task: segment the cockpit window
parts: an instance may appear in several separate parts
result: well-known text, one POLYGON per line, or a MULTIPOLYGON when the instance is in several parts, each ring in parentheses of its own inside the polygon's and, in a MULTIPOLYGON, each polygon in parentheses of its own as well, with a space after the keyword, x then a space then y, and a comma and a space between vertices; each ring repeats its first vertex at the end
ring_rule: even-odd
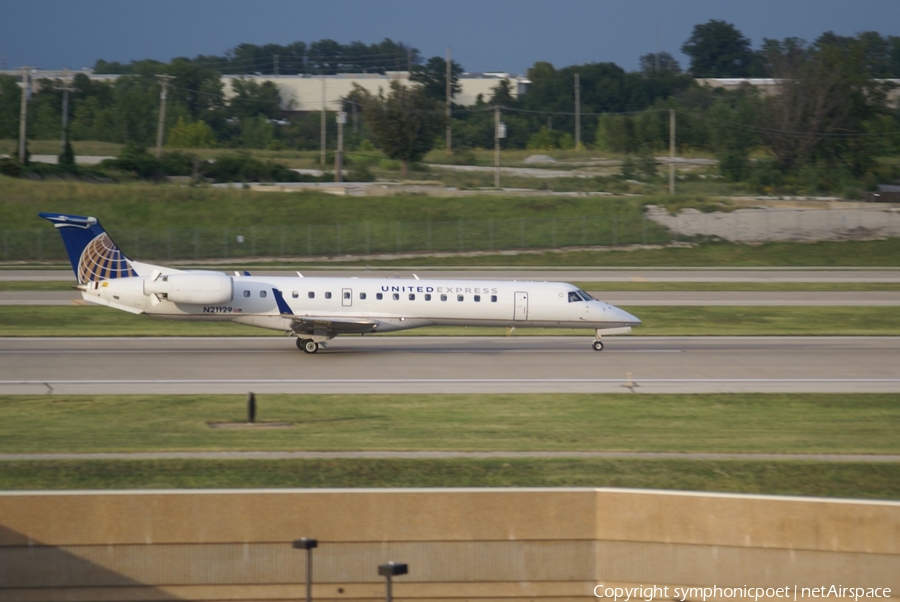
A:
POLYGON ((568 293, 568 303, 586 301, 590 301, 595 300, 589 294, 580 289, 577 289, 568 293))

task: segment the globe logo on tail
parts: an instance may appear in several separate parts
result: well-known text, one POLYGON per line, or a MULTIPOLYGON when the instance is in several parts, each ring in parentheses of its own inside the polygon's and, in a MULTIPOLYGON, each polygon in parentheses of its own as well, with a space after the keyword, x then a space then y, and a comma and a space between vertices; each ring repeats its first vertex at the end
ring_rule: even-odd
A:
POLYGON ((104 232, 93 239, 84 249, 78 262, 78 282, 93 282, 111 279, 137 276, 136 272, 132 269, 127 259, 107 234, 104 232))

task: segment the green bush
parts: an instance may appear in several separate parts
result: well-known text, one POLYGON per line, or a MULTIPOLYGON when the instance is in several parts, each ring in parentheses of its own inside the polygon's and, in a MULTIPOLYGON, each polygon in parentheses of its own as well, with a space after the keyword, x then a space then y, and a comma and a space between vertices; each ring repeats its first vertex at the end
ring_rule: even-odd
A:
POLYGON ((106 159, 100 163, 100 168, 110 168, 133 173, 139 177, 145 179, 160 179, 165 175, 161 161, 147 152, 145 148, 132 144, 127 144, 118 157, 114 159, 106 159))
POLYGON ((207 164, 204 168, 204 175, 213 179, 218 182, 304 182, 327 181, 332 178, 324 174, 320 178, 299 173, 272 161, 263 161, 244 153, 227 153, 217 157, 214 162, 207 164))
POLYGON ((162 170, 167 176, 189 176, 193 174, 194 162, 198 157, 193 154, 180 151, 168 151, 163 153, 160 162, 162 170))
POLYGON ((23 174, 23 166, 18 161, 8 158, 0 159, 0 174, 10 177, 21 177, 23 174))

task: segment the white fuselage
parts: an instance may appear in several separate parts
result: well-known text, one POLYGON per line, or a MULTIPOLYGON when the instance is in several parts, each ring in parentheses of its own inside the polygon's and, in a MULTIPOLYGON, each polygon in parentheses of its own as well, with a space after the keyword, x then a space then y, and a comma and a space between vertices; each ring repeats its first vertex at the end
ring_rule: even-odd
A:
POLYGON ((640 321, 629 313, 603 302, 591 299, 571 284, 555 282, 367 278, 265 277, 186 272, 164 269, 166 274, 187 284, 178 290, 168 289, 158 275, 119 279, 93 283, 83 292, 84 300, 132 312, 167 318, 235 322, 289 332, 292 319, 364 319, 378 323, 370 332, 382 332, 434 325, 504 326, 609 329, 638 325, 640 321))

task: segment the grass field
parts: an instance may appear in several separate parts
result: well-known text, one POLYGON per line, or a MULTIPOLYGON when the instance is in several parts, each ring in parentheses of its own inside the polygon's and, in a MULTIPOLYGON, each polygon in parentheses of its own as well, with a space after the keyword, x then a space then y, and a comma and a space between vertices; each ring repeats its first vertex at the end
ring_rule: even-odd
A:
POLYGON ((50 227, 36 217, 39 210, 97 216, 115 238, 116 229, 144 228, 148 229, 263 226, 300 226, 325 224, 377 222, 403 222, 416 223, 467 220, 535 219, 626 214, 639 214, 647 199, 627 198, 553 197, 502 197, 493 195, 439 198, 425 196, 403 195, 379 197, 342 197, 315 191, 276 194, 243 190, 141 183, 113 184, 95 184, 67 181, 35 182, 0 176, 0 206, 5 214, 3 228, 12 230, 50 227))
POLYGON ((15 490, 214 488, 428 487, 616 487, 855 498, 900 499, 900 463, 830 463, 806 461, 761 462, 757 461, 611 460, 515 460, 284 460, 274 461, 254 460, 204 461, 194 460, 0 462, 0 490, 15 490))
MULTIPOLYGON (((242 421, 245 401, 243 396, 9 396, 0 399, 0 449, 3 453, 198 450, 547 450, 818 453, 900 453, 900 410, 893 395, 571 395, 539 395, 259 395, 259 419, 292 421, 293 428, 270 430, 210 430, 207 421, 242 421)), ((327 487, 604 486, 893 499, 900 499, 900 463, 869 463, 862 454, 858 462, 831 463, 793 459, 775 461, 666 459, 322 460, 77 460, 0 462, 0 489, 327 487)))
MULTIPOLYGON (((793 335, 858 335, 875 336, 900 335, 900 307, 806 306, 622 306, 627 311, 643 320, 643 325, 634 329, 632 333, 639 336, 766 335, 782 336, 793 335)), ((99 306, 30 306, 0 306, 0 336, 281 336, 279 332, 222 322, 193 322, 158 319, 122 312, 99 306)), ((426 327, 382 336, 454 336, 458 335, 505 336, 506 328, 452 327, 426 327)), ((526 328, 515 330, 511 336, 554 335, 570 335, 589 336, 594 332, 588 329, 547 329, 526 328)))
MULTIPOLYGON (((97 216, 126 252, 138 260, 226 260, 245 266, 261 257, 354 256, 345 262, 353 265, 542 266, 900 266, 900 240, 805 243, 775 243, 756 246, 716 243, 664 248, 618 247, 626 244, 667 242, 672 238, 664 228, 643 217, 644 204, 696 205, 706 202, 705 198, 649 196, 633 197, 505 197, 489 195, 439 198, 425 196, 339 197, 320 192, 278 193, 141 183, 97 184, 68 181, 36 182, 0 177, 0 210, 4 214, 2 255, 7 261, 64 260, 62 245, 50 226, 36 217, 37 211, 55 211, 97 216), (602 249, 501 253, 494 249, 539 249, 607 245, 602 249), (399 254, 415 251, 416 255, 377 259, 376 254, 399 254), (246 237, 246 244, 235 243, 237 234, 246 237), (454 253, 446 257, 434 257, 435 252, 454 253)), ((281 261, 277 265, 292 266, 296 261, 281 261)))
POLYGON ((0 396, 0 449, 4 452, 62 452, 216 450, 405 450, 532 451, 547 450, 770 453, 900 453, 900 410, 895 395, 803 394, 655 395, 651 396, 568 394, 552 395, 261 395, 257 397, 258 421, 292 421, 293 429, 244 430, 210 429, 207 422, 240 422, 246 419, 246 397, 217 395, 137 396, 0 396))

